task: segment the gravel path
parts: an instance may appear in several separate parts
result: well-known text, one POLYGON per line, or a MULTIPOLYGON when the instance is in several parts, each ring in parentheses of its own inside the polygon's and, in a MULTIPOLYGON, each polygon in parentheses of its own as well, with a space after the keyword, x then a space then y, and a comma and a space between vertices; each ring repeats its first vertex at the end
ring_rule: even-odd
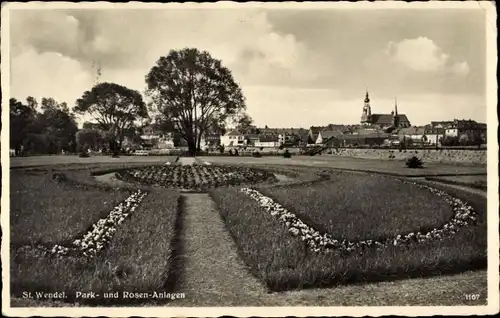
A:
POLYGON ((252 276, 237 254, 237 249, 233 240, 225 228, 224 224, 218 213, 214 204, 208 194, 184 194, 184 204, 183 229, 180 239, 183 245, 181 249, 183 253, 181 260, 183 267, 183 274, 179 281, 178 292, 185 293, 186 298, 171 302, 170 306, 231 306, 246 303, 256 303, 261 295, 265 294, 266 290, 256 278, 252 276))

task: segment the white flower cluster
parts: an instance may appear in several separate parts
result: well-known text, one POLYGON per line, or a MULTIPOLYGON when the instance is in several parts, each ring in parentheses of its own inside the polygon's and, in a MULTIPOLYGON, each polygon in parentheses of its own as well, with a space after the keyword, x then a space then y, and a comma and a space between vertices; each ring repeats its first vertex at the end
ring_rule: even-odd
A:
POLYGON ((115 207, 106 218, 100 219, 97 223, 92 225, 92 229, 84 235, 81 239, 77 239, 73 241, 73 246, 69 247, 65 247, 60 245, 54 245, 52 249, 45 251, 59 256, 76 255, 78 254, 86 257, 93 258, 97 253, 103 249, 105 245, 109 242, 116 231, 117 226, 121 224, 130 213, 134 212, 147 193, 138 189, 124 201, 115 207))
MULTIPOLYGON (((408 245, 414 243, 419 243, 431 240, 440 239, 458 232, 460 227, 466 226, 477 221, 473 208, 466 203, 457 198, 452 197, 445 192, 434 188, 419 184, 411 183, 419 187, 428 189, 434 194, 440 197, 452 206, 453 212, 453 217, 441 228, 437 228, 425 233, 416 232, 416 233, 401 234, 394 237, 382 241, 370 240, 363 240, 352 242, 347 240, 337 239, 326 233, 322 234, 318 231, 304 223, 294 214, 288 211, 282 206, 254 189, 246 188, 240 190, 251 197, 258 202, 261 207, 284 223, 291 234, 298 237, 307 244, 310 249, 315 252, 325 251, 326 252, 338 251, 344 253, 349 253, 369 247, 383 248, 389 245, 408 245)), ((400 180, 407 183, 410 182, 400 180)))

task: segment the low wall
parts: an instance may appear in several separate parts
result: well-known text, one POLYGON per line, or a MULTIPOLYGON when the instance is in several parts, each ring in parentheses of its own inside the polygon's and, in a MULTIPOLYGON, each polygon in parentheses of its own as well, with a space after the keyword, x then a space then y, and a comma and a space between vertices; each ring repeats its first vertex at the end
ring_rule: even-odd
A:
POLYGON ((370 159, 393 160, 405 160, 412 156, 420 157, 424 162, 460 163, 467 164, 486 164, 487 160, 487 154, 486 150, 451 150, 447 149, 439 150, 432 149, 424 150, 419 150, 409 149, 405 150, 393 149, 348 149, 344 148, 340 149, 331 149, 323 151, 322 156, 337 156, 354 157, 370 159))

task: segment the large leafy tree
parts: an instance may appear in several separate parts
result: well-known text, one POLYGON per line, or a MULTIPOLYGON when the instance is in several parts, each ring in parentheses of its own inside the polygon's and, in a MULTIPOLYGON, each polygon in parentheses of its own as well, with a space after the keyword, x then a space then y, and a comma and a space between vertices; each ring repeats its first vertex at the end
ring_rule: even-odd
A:
POLYGON ((70 151, 74 150, 75 142, 75 134, 78 130, 76 122, 73 115, 65 103, 58 103, 52 98, 42 98, 41 105, 42 112, 37 111, 37 101, 32 97, 28 97, 25 104, 15 99, 10 100, 10 139, 11 146, 18 155, 22 147, 28 152, 37 153, 58 153, 62 150, 70 151))
POLYGON ((105 82, 96 85, 89 91, 85 91, 82 97, 77 100, 74 111, 80 114, 91 114, 99 124, 99 128, 107 132, 110 137, 110 147, 113 152, 117 152, 121 147, 126 133, 134 126, 134 122, 148 117, 148 111, 141 94, 137 91, 118 84, 105 82))
POLYGON ((41 115, 41 119, 43 122, 45 133, 53 136, 56 141, 55 150, 57 153, 61 150, 71 151, 75 151, 75 135, 78 130, 74 115, 70 112, 69 108, 65 102, 57 103, 53 98, 42 98, 41 107, 43 111, 41 115))
POLYGON ((213 128, 214 123, 220 123, 239 114, 245 110, 245 99, 239 86, 235 81, 229 69, 223 66, 220 60, 215 59, 206 51, 201 52, 194 48, 186 48, 181 50, 173 50, 166 56, 160 57, 146 76, 147 93, 161 115, 175 123, 175 129, 186 141, 191 154, 195 154, 199 149, 202 136, 213 128))
POLYGON ((239 131, 243 132, 252 133, 255 127, 252 126, 253 120, 247 113, 243 114, 237 118, 236 123, 236 127, 239 131))
POLYGON ((12 97, 9 102, 10 110, 10 148, 14 149, 17 155, 20 153, 23 142, 27 137, 30 132, 30 127, 36 119, 36 110, 26 105, 12 97))

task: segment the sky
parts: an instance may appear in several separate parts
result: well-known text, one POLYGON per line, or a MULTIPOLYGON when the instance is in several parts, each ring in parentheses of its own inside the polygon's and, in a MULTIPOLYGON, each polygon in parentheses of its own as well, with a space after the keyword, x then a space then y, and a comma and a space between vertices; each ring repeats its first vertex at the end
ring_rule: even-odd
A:
POLYGON ((102 74, 98 81, 110 81, 145 92, 145 76, 159 58, 168 54, 170 50, 192 47, 207 51, 231 70, 246 98, 247 111, 257 126, 282 127, 308 127, 312 125, 343 124, 358 124, 360 120, 366 89, 370 93, 372 113, 390 113, 397 97, 399 112, 407 115, 412 125, 424 125, 434 120, 469 119, 486 122, 486 62, 485 13, 482 9, 410 10, 395 9, 371 10, 341 10, 335 9, 305 10, 247 9, 66 10, 12 10, 10 14, 10 45, 11 97, 23 100, 27 97, 52 97, 73 107, 77 98, 96 83, 97 68, 101 66, 102 74))

